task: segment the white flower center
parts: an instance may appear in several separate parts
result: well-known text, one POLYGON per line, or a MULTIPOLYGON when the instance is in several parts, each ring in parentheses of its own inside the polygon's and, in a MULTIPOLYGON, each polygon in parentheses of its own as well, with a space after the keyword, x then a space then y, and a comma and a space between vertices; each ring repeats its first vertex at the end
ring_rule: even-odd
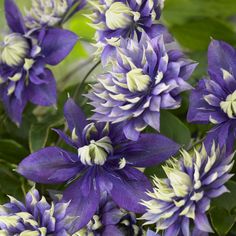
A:
POLYGON ((104 137, 97 141, 91 140, 89 145, 85 146, 82 147, 78 149, 78 154, 82 163, 85 165, 91 165, 89 166, 96 165, 104 165, 109 154, 113 152, 113 149, 110 138, 107 136, 104 137))
POLYGON ((127 83, 128 89, 132 92, 140 92, 145 91, 148 87, 150 83, 151 78, 147 75, 144 75, 142 69, 137 68, 132 70, 128 73, 127 74, 127 83))
POLYGON ((220 105, 221 109, 227 114, 229 118, 236 118, 236 91, 233 92, 233 93, 227 96, 226 100, 221 102, 220 105))
POLYGON ((106 18, 106 23, 108 28, 112 30, 120 29, 121 28, 125 28, 129 26, 133 21, 133 20, 136 21, 140 18, 140 14, 138 12, 134 12, 125 4, 121 2, 114 2, 114 3, 110 5, 109 9, 107 10, 105 14, 106 18))
POLYGON ((164 167, 164 170, 168 177, 170 181, 170 183, 173 189, 176 196, 181 197, 185 197, 189 192, 192 187, 192 182, 190 178, 187 174, 176 169, 168 168, 169 167, 164 167))
POLYGON ((65 14, 68 8, 68 4, 67 0, 35 0, 33 1, 32 2, 32 8, 27 12, 26 23, 27 27, 29 28, 33 28, 38 27, 42 24, 46 24, 50 26, 53 26, 60 22, 60 21, 65 14))
POLYGON ((87 226, 88 228, 94 231, 97 230, 102 227, 102 224, 98 215, 94 215, 92 219, 92 221, 91 219, 87 226))
POLYGON ((29 45, 26 39, 20 34, 16 33, 11 33, 13 34, 7 35, 4 39, 3 46, 0 52, 0 61, 1 61, 11 67, 18 66, 23 63, 25 58, 27 55, 29 49, 29 45))

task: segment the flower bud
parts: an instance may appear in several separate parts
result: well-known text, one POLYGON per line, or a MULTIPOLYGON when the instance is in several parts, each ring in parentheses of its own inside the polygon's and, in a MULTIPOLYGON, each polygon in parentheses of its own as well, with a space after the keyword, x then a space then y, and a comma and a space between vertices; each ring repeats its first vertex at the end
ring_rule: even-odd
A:
POLYGON ((127 73, 127 85, 130 92, 140 92, 145 91, 148 87, 151 81, 150 77, 148 75, 144 75, 142 69, 136 68, 138 69, 134 69, 127 73))
POLYGON ((110 138, 107 136, 106 136, 101 139, 97 141, 91 140, 89 145, 85 146, 82 147, 78 149, 78 154, 80 157, 81 162, 85 165, 89 165, 91 166, 95 164, 96 165, 104 165, 109 154, 113 152, 113 147, 112 147, 110 138))
POLYGON ((7 35, 4 39, 3 48, 1 49, 0 60, 7 65, 12 67, 21 65, 24 61, 24 60, 28 53, 29 49, 29 45, 26 39, 19 34, 17 33, 13 33, 9 35, 7 35))
POLYGON ((122 28, 126 28, 128 26, 132 23, 132 18, 133 14, 131 9, 126 5, 124 3, 118 2, 114 2, 106 12, 106 23, 109 29, 114 30, 122 28))

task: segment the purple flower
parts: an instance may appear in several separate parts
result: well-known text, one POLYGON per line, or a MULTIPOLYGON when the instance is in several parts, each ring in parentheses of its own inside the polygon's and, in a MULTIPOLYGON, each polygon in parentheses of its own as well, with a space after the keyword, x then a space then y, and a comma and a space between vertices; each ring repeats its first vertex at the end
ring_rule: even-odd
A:
POLYGON ((28 9, 26 12, 25 23, 28 29, 35 29, 45 27, 52 27, 60 24, 64 21, 66 20, 65 17, 67 18, 72 16, 75 13, 80 10, 85 6, 86 2, 86 0, 36 0, 32 1, 32 6, 29 11, 28 9), (68 13, 70 15, 68 16, 67 15, 68 13))
POLYGON ((95 1, 91 0, 89 2, 95 9, 93 14, 88 16, 93 22, 92 26, 97 30, 95 37, 97 43, 95 45, 98 49, 96 54, 100 55, 102 52, 102 61, 106 61, 108 55, 110 55, 112 50, 113 46, 119 46, 121 37, 126 38, 132 38, 136 37, 140 38, 143 31, 145 31, 150 37, 154 37, 158 35, 165 34, 167 38, 171 38, 168 34, 164 26, 157 24, 157 20, 159 20, 161 13, 161 8, 163 5, 163 0, 138 0, 140 1, 132 0, 97 0, 95 1))
POLYGON ((232 161, 234 154, 227 156, 225 153, 225 149, 221 150, 213 144, 211 151, 208 155, 203 144, 200 153, 195 149, 192 157, 187 151, 182 151, 182 158, 179 160, 175 160, 169 161, 169 164, 163 168, 168 178, 164 179, 160 179, 154 176, 154 187, 153 191, 147 193, 150 198, 148 201, 143 201, 143 205, 147 207, 147 211, 142 217, 142 219, 146 220, 146 224, 156 224, 156 231, 164 231, 164 236, 176 236, 181 235, 185 236, 190 235, 196 236, 203 235, 208 235, 208 232, 213 232, 207 218, 206 212, 210 206, 211 199, 219 196, 228 191, 224 185, 232 176, 229 172, 233 166, 233 161, 232 161), (195 227, 191 234, 190 225, 192 221, 195 227))
POLYGON ((188 121, 203 124, 211 123, 215 125, 207 135, 205 142, 206 147, 210 147, 214 139, 222 147, 227 144, 227 148, 231 153, 235 139, 236 125, 236 119, 235 121, 236 113, 236 50, 225 42, 213 40, 210 45, 208 51, 208 71, 210 79, 204 79, 200 80, 196 89, 191 92, 190 103, 188 114, 188 121))
POLYGON ((30 155, 19 164, 18 172, 27 178, 35 182, 48 184, 63 183, 69 180, 69 185, 64 192, 64 201, 71 201, 69 208, 69 212, 73 215, 79 216, 79 223, 76 229, 80 229, 88 223, 97 210, 102 192, 107 192, 118 206, 127 210, 138 213, 144 212, 145 207, 138 203, 145 195, 145 191, 151 188, 148 178, 140 171, 135 167, 144 167, 156 165, 164 161, 177 152, 179 146, 172 141, 160 135, 152 134, 142 134, 138 142, 131 142, 125 139, 120 126, 100 123, 87 123, 86 119, 79 107, 77 107, 71 98, 65 105, 64 111, 68 126, 72 134, 72 139, 58 129, 58 133, 76 152, 70 152, 57 147, 48 147, 30 155))
POLYGON ((5 13, 8 24, 11 30, 10 34, 4 37, 3 41, 0 45, 0 97, 4 104, 6 111, 12 120, 19 125, 21 122, 22 113, 26 105, 29 101, 35 104, 43 106, 49 106, 56 103, 56 85, 55 80, 51 71, 44 66, 47 65, 55 65, 61 62, 70 52, 77 41, 77 36, 73 33, 66 30, 53 28, 47 29, 42 29, 35 37, 33 33, 27 32, 26 28, 23 21, 22 16, 14 2, 11 0, 5 0, 5 13))
POLYGON ((91 118, 100 121, 110 121, 114 123, 125 122, 123 130, 127 138, 134 140, 138 140, 139 134, 148 125, 159 131, 160 125, 160 109, 177 109, 181 104, 181 100, 180 93, 192 88, 186 81, 190 76, 195 68, 196 64, 191 61, 185 59, 180 51, 168 49, 168 45, 164 44, 162 35, 152 39, 150 39, 144 32, 140 42, 129 39, 121 39, 121 46, 116 49, 117 53, 111 60, 112 66, 112 72, 100 76, 97 83, 92 87, 92 91, 86 96, 91 99, 91 103, 95 108, 95 113, 91 118))
POLYGON ((99 208, 95 214, 86 227, 78 232, 82 235, 95 235, 93 236, 108 235, 121 236, 126 235, 139 236, 143 235, 143 230, 136 224, 137 222, 135 214, 119 208, 110 198, 105 192, 100 201, 99 208))
POLYGON ((31 189, 27 194, 25 200, 25 204, 19 201, 12 197, 9 197, 11 202, 0 206, 0 235, 33 235, 37 236, 44 235, 65 236, 72 235, 70 229, 75 222, 76 224, 76 218, 70 217, 67 214, 67 209, 70 203, 54 203, 50 204, 46 201, 45 197, 40 198, 39 192, 35 189, 31 189))

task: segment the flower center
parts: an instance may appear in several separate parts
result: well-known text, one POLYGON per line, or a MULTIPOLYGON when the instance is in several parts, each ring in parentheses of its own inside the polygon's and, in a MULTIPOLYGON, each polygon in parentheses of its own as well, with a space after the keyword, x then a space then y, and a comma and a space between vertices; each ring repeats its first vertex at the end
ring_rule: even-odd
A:
POLYGON ((192 187, 192 182, 189 176, 185 173, 178 170, 167 167, 165 167, 164 170, 168 177, 170 181, 170 183, 177 197, 185 197, 189 192, 192 187))
POLYGON ((98 215, 94 215, 92 219, 92 221, 91 219, 87 226, 89 230, 90 229, 91 231, 95 231, 99 229, 100 227, 101 229, 102 224, 98 215))
POLYGON ((227 96, 226 100, 221 102, 220 105, 221 109, 227 114, 229 118, 236 118, 236 91, 233 92, 233 93, 227 96))
POLYGON ((78 154, 82 163, 85 165, 90 165, 88 166, 97 165, 104 165, 109 154, 113 152, 113 149, 110 138, 107 136, 105 136, 97 141, 91 140, 89 145, 84 146, 78 149, 78 154))
POLYGON ((120 29, 121 28, 125 28, 129 26, 133 21, 133 20, 136 21, 140 18, 140 14, 138 12, 134 12, 125 4, 121 2, 116 2, 112 4, 111 5, 105 14, 106 18, 106 23, 108 28, 112 30, 120 29))
POLYGON ((24 60, 28 53, 29 49, 29 45, 26 39, 20 34, 16 33, 11 33, 13 34, 7 35, 4 39, 4 40, 2 48, 0 48, 0 61, 1 61, 5 64, 12 67, 21 65, 24 61, 24 60))
POLYGON ((150 83, 150 77, 148 75, 144 75, 142 69, 137 68, 132 70, 128 73, 127 74, 127 85, 130 92, 140 92, 145 91, 148 87, 150 83))
POLYGON ((53 26, 57 24, 65 14, 68 8, 68 4, 67 0, 34 0, 36 1, 32 1, 32 8, 27 12, 26 23, 27 27, 29 28, 33 28, 41 26, 41 24, 46 24, 50 26, 53 26))

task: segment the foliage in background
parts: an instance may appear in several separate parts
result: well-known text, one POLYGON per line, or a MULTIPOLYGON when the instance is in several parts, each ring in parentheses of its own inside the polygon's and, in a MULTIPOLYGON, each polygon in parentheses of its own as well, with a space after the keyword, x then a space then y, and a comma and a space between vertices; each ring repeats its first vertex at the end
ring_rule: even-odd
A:
MULTIPOLYGON (((6 195, 9 194, 17 198, 22 199, 26 191, 30 188, 30 184, 25 179, 14 172, 15 167, 25 156, 43 147, 55 144, 59 145, 63 148, 63 144, 51 129, 53 127, 65 127, 62 109, 64 104, 69 94, 72 98, 75 93, 80 94, 76 98, 76 102, 80 104, 86 114, 90 115, 91 111, 90 107, 86 105, 87 100, 83 95, 89 88, 89 84, 96 80, 96 75, 102 71, 100 67, 93 71, 88 77, 85 83, 80 84, 86 76, 86 72, 93 67, 94 63, 90 57, 94 50, 89 44, 93 39, 94 30, 87 24, 89 20, 84 15, 86 11, 85 9, 74 17, 64 26, 79 35, 80 39, 72 53, 60 64, 52 69, 57 80, 59 93, 59 99, 57 107, 51 108, 34 107, 30 104, 25 111, 22 126, 18 129, 6 116, 0 103, 0 203, 6 202, 6 195)), ((176 39, 187 55, 192 59, 200 63, 190 81, 194 86, 198 80, 207 74, 207 59, 206 55, 208 44, 212 38, 225 41, 236 47, 236 0, 165 0, 165 7, 163 11, 162 20, 176 39)), ((188 93, 183 94, 183 103, 180 109, 172 112, 163 112, 161 116, 161 133, 172 139, 182 145, 185 149, 190 149, 194 142, 201 140, 205 132, 209 130, 209 126, 187 124, 186 119, 186 114, 188 107, 188 93)), ((210 212, 212 224, 219 236, 227 235, 230 230, 231 235, 236 235, 236 176, 227 184, 231 192, 213 201, 213 206, 210 212)), ((0 26, 1 36, 6 30, 3 8, 3 0, 0 0, 0 26)), ((145 174, 161 176, 160 168, 153 167, 145 170, 145 174)), ((60 189, 60 186, 48 187, 38 185, 38 189, 45 195, 47 194, 46 190, 54 188, 60 189)), ((22 8, 27 7, 29 0, 16 0, 16 3, 22 8)))

